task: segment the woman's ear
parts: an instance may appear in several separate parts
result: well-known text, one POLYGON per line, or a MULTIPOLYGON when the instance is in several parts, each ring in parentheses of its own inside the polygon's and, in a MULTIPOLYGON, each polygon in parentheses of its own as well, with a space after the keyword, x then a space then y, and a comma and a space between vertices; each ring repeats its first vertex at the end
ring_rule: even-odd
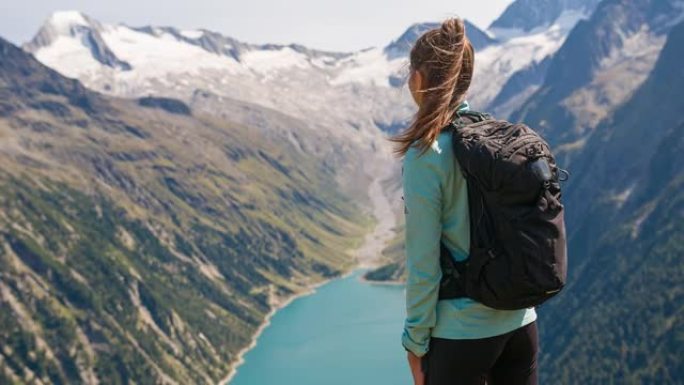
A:
POLYGON ((420 70, 411 70, 409 80, 409 88, 411 92, 413 98, 416 103, 420 106, 422 102, 423 98, 423 92, 421 92, 423 88, 424 78, 420 70))
POLYGON ((416 70, 416 82, 417 90, 423 90, 424 78, 423 74, 420 70, 416 70))

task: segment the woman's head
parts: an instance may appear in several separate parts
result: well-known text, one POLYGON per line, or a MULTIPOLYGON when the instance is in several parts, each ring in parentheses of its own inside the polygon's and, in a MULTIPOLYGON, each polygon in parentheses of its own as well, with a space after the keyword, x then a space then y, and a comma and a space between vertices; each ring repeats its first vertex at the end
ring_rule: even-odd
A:
POLYGON ((470 85, 474 67, 474 49, 466 36, 464 22, 459 17, 445 20, 440 27, 428 31, 419 37, 410 53, 410 72, 408 82, 411 93, 418 106, 418 111, 411 125, 403 132, 390 139, 396 143, 395 154, 404 155, 417 139, 417 147, 423 151, 427 149, 437 137, 442 127, 446 126, 459 105, 464 101, 466 93, 470 85))

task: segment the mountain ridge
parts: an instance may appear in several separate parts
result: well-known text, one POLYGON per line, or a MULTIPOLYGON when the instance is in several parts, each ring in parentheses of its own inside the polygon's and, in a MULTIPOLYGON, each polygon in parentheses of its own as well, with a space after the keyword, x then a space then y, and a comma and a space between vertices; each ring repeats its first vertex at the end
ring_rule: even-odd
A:
MULTIPOLYGON (((127 27, 123 25, 102 25, 100 35, 114 55, 131 66, 131 71, 121 71, 92 60, 90 50, 78 50, 78 38, 69 37, 74 48, 67 50, 50 45, 26 44, 25 48, 43 62, 69 77, 79 78, 91 89, 122 97, 142 97, 152 93, 169 96, 187 101, 195 91, 199 90, 276 109, 301 119, 308 119, 312 116, 324 120, 324 126, 344 127, 334 132, 362 143, 373 143, 388 150, 377 135, 386 129, 391 131, 406 124, 412 113, 413 105, 406 88, 408 50, 420 31, 438 25, 434 23, 415 23, 389 45, 348 53, 333 53, 309 50, 304 47, 273 45, 251 45, 202 29, 184 31, 169 27, 127 27), (284 90, 302 95, 301 100, 290 100, 284 90), (329 105, 338 105, 336 109, 328 109, 329 105), (320 110, 327 110, 327 114, 320 115, 320 110), (319 97, 308 99, 310 93, 319 97)), ((481 109, 487 108, 500 92, 502 83, 515 72, 524 71, 542 62, 559 47, 568 31, 581 16, 568 14, 546 29, 498 41, 466 20, 466 28, 477 50, 476 76, 470 95, 471 103, 481 109), (488 82, 477 81, 485 78, 493 80, 488 82)))
POLYGON ((579 23, 559 50, 549 65, 545 83, 512 116, 512 120, 523 120, 547 133, 555 140, 568 144, 583 140, 606 114, 593 112, 594 104, 600 104, 600 110, 608 111, 625 101, 646 77, 650 71, 664 42, 664 36, 675 21, 684 14, 684 4, 678 1, 656 1, 648 0, 630 1, 612 0, 601 2, 591 19, 579 23), (610 71, 626 71, 622 78, 631 80, 618 85, 610 81, 611 77, 620 76, 610 71), (615 54, 619 52, 624 52, 623 57, 615 54))

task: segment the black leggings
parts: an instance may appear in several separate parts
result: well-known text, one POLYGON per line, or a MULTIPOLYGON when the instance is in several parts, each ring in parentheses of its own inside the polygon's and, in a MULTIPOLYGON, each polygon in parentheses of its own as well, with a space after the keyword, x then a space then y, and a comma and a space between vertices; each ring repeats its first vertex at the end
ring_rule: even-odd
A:
POLYGON ((422 357, 422 365, 426 378, 425 385, 484 385, 486 380, 487 385, 537 385, 537 368, 538 334, 536 321, 525 326, 504 334, 492 337, 479 339, 448 339, 432 337, 430 340, 428 353, 422 357))

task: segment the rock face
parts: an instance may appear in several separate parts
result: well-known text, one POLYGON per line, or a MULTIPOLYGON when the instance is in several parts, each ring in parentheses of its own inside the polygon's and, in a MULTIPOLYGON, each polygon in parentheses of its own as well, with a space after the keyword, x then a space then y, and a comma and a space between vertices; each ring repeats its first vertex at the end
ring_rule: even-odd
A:
MULTIPOLYGON (((363 151, 343 144, 328 152, 316 151, 330 140, 310 130, 305 141, 290 136, 284 125, 300 126, 302 135, 309 130, 304 122, 253 106, 248 115, 266 122, 279 120, 267 131, 258 125, 245 125, 190 109, 183 101, 162 97, 126 100, 100 95, 40 64, 27 53, 0 38, 0 264, 0 384, 125 384, 129 383, 214 384, 224 377, 277 299, 303 290, 306 286, 348 270, 353 260, 346 250, 365 233, 368 220, 346 185, 341 185, 341 159, 359 174, 363 167, 363 151)), ((355 184, 367 185, 360 174, 355 184)))
POLYGON ((581 22, 572 32, 565 43, 550 63, 544 83, 536 94, 529 98, 521 108, 512 115, 513 120, 523 120, 539 128, 558 144, 577 144, 573 148, 578 148, 594 128, 618 106, 625 102, 649 74, 662 47, 667 33, 676 22, 682 19, 684 3, 675 0, 661 1, 642 0, 632 1, 606 0, 600 4, 591 19, 581 22))
POLYGON ((506 117, 518 109, 525 103, 527 99, 537 91, 546 78, 548 69, 551 62, 551 56, 548 56, 540 62, 534 62, 513 74, 508 78, 498 94, 490 103, 489 111, 495 116, 499 116, 506 117))

